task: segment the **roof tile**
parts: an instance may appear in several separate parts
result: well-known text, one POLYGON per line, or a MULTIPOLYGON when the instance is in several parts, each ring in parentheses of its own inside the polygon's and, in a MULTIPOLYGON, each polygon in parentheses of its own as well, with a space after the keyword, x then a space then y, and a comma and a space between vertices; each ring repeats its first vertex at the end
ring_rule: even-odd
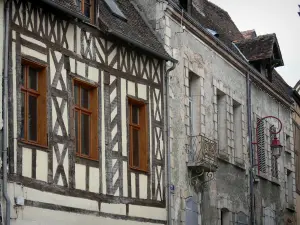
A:
POLYGON ((167 57, 170 57, 154 33, 148 25, 143 19, 139 12, 129 0, 115 0, 118 5, 120 9, 126 17, 127 21, 119 18, 113 15, 107 7, 104 1, 100 0, 99 5, 100 14, 98 19, 106 26, 106 28, 114 31, 120 33, 128 38, 136 41, 143 45, 144 45, 158 53, 167 57))
POLYGON ((257 37, 250 39, 246 39, 239 41, 235 42, 238 47, 249 61, 254 61, 264 59, 271 58, 273 54, 273 48, 274 44, 276 41, 276 35, 274 34, 268 34, 264 35, 258 36, 257 37))

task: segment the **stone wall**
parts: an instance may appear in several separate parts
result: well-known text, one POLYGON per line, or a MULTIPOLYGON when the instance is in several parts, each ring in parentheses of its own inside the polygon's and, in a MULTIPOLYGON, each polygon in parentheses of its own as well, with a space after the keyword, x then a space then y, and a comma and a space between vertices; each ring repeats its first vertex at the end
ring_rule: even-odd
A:
MULTIPOLYGON (((200 39, 188 30, 184 30, 180 24, 168 12, 166 4, 157 0, 155 15, 161 15, 157 19, 156 27, 164 41, 165 47, 172 56, 179 61, 175 69, 170 76, 170 103, 169 107, 171 122, 171 179, 175 189, 172 195, 172 212, 173 224, 186 224, 186 199, 192 196, 199 206, 198 224, 220 225, 222 208, 228 211, 231 222, 236 222, 244 216, 245 222, 249 213, 249 163, 247 138, 246 75, 242 73, 215 51, 208 46, 200 39), (190 183, 190 173, 186 164, 188 159, 187 148, 189 141, 188 135, 190 131, 189 98, 189 73, 198 77, 199 81, 198 95, 192 97, 199 103, 197 111, 198 119, 193 131, 205 136, 210 139, 218 141, 226 140, 225 147, 219 150, 219 168, 214 175, 215 179, 209 182, 201 192, 195 192, 193 187, 190 183), (235 142, 233 110, 237 102, 241 108, 241 126, 240 135, 242 139, 238 147, 235 142), (225 96, 225 105, 224 114, 218 115, 217 98, 220 93, 225 96), (226 130, 222 132, 218 132, 218 117, 224 118, 226 130)), ((271 161, 270 156, 270 148, 266 147, 267 154, 266 159, 269 170, 265 177, 261 178, 259 183, 255 184, 256 202, 256 218, 259 225, 265 219, 266 209, 276 211, 276 220, 282 221, 286 203, 286 177, 287 169, 284 163, 285 153, 278 159, 279 179, 274 182, 270 174, 271 161)), ((292 135, 290 110, 284 107, 262 90, 252 85, 252 106, 253 116, 252 120, 269 115, 278 116, 282 121, 285 127, 279 138, 283 144, 285 135, 292 135)), ((140 5, 143 9, 143 13, 153 19, 153 11, 140 5)), ((145 0, 135 0, 140 4, 154 2, 145 0)), ((291 156, 293 159, 293 143, 291 143, 291 156)), ((291 163, 290 168, 292 172, 295 164, 291 163)), ((274 121, 268 121, 269 125, 274 121)))

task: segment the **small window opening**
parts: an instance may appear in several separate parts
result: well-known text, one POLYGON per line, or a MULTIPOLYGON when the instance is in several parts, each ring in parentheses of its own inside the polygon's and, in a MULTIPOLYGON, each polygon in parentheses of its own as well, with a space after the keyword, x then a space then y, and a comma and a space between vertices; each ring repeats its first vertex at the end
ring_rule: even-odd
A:
POLYGON ((86 83, 76 80, 74 80, 73 91, 74 98, 75 130, 75 135, 76 139, 75 143, 76 153, 77 156, 94 160, 98 160, 98 130, 97 126, 98 116, 97 101, 97 88, 86 83))
POLYGON ((47 92, 47 84, 46 67, 45 67, 33 62, 25 60, 22 60, 22 70, 20 79, 21 93, 21 113, 20 136, 22 141, 37 145, 46 146, 48 145, 47 132, 47 100, 46 96, 47 92))
POLYGON ((91 22, 93 22, 94 6, 94 0, 77 0, 77 5, 78 5, 80 10, 82 13, 83 14, 87 17, 91 19, 91 22))
POLYGON ((147 108, 144 102, 129 98, 128 101, 128 110, 129 108, 128 116, 129 126, 130 160, 130 168, 146 172, 148 171, 148 143, 147 136, 148 138, 147 117, 147 108))
POLYGON ((233 101, 233 115, 234 131, 235 155, 235 159, 242 163, 243 163, 243 153, 242 134, 242 105, 236 101, 234 99, 233 101))
POLYGON ((227 123, 226 114, 227 116, 226 107, 227 104, 226 99, 226 94, 219 90, 217 90, 217 120, 219 147, 220 151, 225 152, 227 152, 227 123))
POLYGON ((291 206, 293 205, 293 175, 292 171, 288 170, 287 171, 287 189, 288 193, 287 198, 288 205, 291 206))
POLYGON ((200 88, 199 90, 200 81, 199 76, 191 72, 189 72, 189 97, 189 123, 190 127, 189 134, 191 135, 195 135, 200 133, 200 88))
POLYGON ((290 141, 290 136, 286 134, 285 138, 286 146, 285 145, 286 150, 291 150, 290 141))

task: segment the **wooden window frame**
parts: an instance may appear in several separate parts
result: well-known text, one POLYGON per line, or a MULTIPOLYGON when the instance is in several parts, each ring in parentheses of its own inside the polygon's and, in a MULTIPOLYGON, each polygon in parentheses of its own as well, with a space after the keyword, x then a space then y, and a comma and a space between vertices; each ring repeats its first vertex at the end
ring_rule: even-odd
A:
MULTIPOLYGON (((76 119, 75 120, 76 115, 75 115, 77 111, 79 114, 78 119, 79 117, 79 123, 78 127, 79 133, 78 141, 79 151, 79 153, 75 147, 75 153, 77 157, 83 158, 96 161, 99 161, 98 156, 99 156, 98 149, 98 88, 97 86, 81 80, 79 79, 74 78, 72 81, 72 85, 74 102, 73 112, 74 126, 74 132, 76 132, 75 127, 76 119), (86 114, 90 116, 90 123, 89 130, 90 134, 89 145, 89 155, 82 154, 81 151, 81 114, 86 114), (88 89, 89 101, 89 109, 84 108, 80 106, 81 103, 79 102, 79 106, 75 104, 75 84, 81 87, 88 89)), ((81 91, 79 91, 79 101, 80 101, 81 101, 81 97, 80 95, 81 91)), ((75 146, 76 144, 76 133, 75 134, 75 146)))
MULTIPOLYGON (((91 23, 94 23, 94 14, 95 4, 95 0, 90 0, 90 17, 87 18, 89 18, 91 23)), ((82 14, 85 15, 85 0, 79 0, 81 1, 81 5, 79 6, 79 10, 80 9, 82 14)))
MULTIPOLYGON (((22 59, 21 63, 23 68, 27 71, 24 74, 24 87, 20 82, 20 94, 25 93, 24 111, 25 109, 24 115, 25 113, 24 124, 24 138, 20 138, 21 142, 28 144, 46 148, 48 147, 48 141, 47 118, 47 68, 45 65, 25 59, 22 59), (29 105, 28 107, 28 96, 35 96, 37 99, 37 141, 29 140, 28 137, 28 111, 29 105), (38 90, 31 89, 27 86, 29 73, 29 67, 40 70, 38 73, 38 80, 37 84, 38 86, 38 90)), ((23 73, 23 71, 20 72, 23 73)))
POLYGON ((148 119, 147 106, 145 102, 128 97, 128 112, 129 144, 129 165, 131 169, 136 170, 147 173, 149 172, 148 157, 148 132, 148 119), (139 165, 138 167, 133 165, 133 134, 132 136, 133 129, 138 129, 139 131, 139 165), (132 106, 137 106, 139 109, 139 124, 134 124, 132 121, 132 106))

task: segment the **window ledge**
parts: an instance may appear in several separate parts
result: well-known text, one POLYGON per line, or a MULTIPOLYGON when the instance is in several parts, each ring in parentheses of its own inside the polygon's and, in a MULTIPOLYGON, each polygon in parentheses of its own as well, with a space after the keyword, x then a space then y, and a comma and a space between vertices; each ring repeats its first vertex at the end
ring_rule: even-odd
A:
POLYGON ((19 144, 25 147, 38 147, 45 150, 49 150, 49 146, 47 145, 40 145, 40 144, 27 141, 19 139, 18 142, 19 144))
POLYGON ((241 162, 234 161, 234 164, 232 164, 240 169, 245 170, 246 170, 246 168, 245 163, 241 163, 241 162))
POLYGON ((88 158, 81 157, 77 155, 76 154, 75 163, 86 165, 87 165, 95 167, 99 167, 99 160, 92 159, 88 158))
POLYGON ((233 159, 231 163, 229 156, 223 154, 219 154, 218 159, 224 162, 232 165, 238 168, 239 169, 246 171, 244 170, 246 170, 245 163, 238 162, 233 159))
POLYGON ((277 178, 271 177, 271 178, 266 174, 261 172, 255 176, 260 177, 258 178, 263 179, 269 181, 274 184, 278 186, 280 186, 279 180, 277 178))
POLYGON ((295 206, 296 205, 287 203, 286 208, 288 210, 292 212, 295 212, 295 206))
POLYGON ((136 168, 134 168, 130 166, 129 167, 130 172, 134 172, 147 175, 149 174, 149 170, 147 171, 136 168))
POLYGON ((220 151, 219 150, 218 159, 219 159, 228 163, 230 163, 229 157, 228 153, 227 153, 220 151))

